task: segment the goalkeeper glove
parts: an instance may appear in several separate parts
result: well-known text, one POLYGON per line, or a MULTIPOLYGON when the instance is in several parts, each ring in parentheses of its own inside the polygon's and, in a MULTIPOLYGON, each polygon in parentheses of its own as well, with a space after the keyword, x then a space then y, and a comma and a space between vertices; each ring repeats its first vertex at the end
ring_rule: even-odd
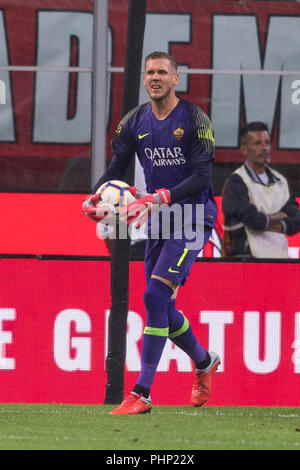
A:
POLYGON ((115 214, 113 214, 110 206, 96 206, 97 202, 99 202, 99 196, 96 192, 83 202, 82 207, 83 212, 94 221, 98 222, 104 219, 105 218, 109 218, 113 216, 115 214))
POLYGON ((139 228, 142 224, 146 222, 148 218, 155 209, 159 206, 163 204, 171 204, 171 198, 170 191, 164 188, 157 189, 154 194, 148 194, 142 195, 137 191, 135 187, 130 187, 130 191, 137 200, 131 203, 125 207, 120 211, 121 220, 126 220, 127 225, 128 225, 134 222, 138 222, 135 228, 139 228))

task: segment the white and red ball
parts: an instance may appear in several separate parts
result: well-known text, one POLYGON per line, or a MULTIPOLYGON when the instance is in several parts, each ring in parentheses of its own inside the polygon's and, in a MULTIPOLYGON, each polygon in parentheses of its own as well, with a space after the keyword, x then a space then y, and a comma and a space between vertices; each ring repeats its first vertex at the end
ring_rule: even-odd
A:
POLYGON ((96 207, 107 206, 112 210, 116 217, 120 209, 133 202, 136 200, 130 191, 130 186, 126 183, 122 181, 116 180, 112 180, 106 182, 100 186, 96 192, 99 196, 99 202, 96 203, 96 207))

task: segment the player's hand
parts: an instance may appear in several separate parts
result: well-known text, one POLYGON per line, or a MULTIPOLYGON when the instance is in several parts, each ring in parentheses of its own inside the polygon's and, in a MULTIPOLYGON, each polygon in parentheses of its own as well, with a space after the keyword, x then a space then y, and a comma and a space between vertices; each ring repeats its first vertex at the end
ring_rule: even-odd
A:
MULTIPOLYGON (((158 207, 163 204, 167 204, 171 203, 171 199, 170 192, 164 188, 156 190, 154 194, 147 194, 141 197, 132 203, 121 209, 120 214, 120 219, 124 222, 126 219, 127 226, 136 221, 136 228, 139 228, 142 224, 146 222, 151 213, 158 207)), ((133 186, 132 193, 136 198, 137 193, 136 189, 133 186)))
POLYGON ((283 211, 279 211, 275 213, 269 215, 271 220, 275 222, 279 222, 284 219, 288 217, 288 215, 283 211))
POLYGON ((129 189, 130 193, 136 198, 139 198, 139 192, 135 186, 130 186, 129 189))
POLYGON ((98 222, 104 219, 104 218, 108 218, 113 217, 114 213, 113 215, 112 208, 109 206, 96 206, 96 205, 99 201, 99 195, 95 193, 83 202, 82 207, 83 212, 94 221, 98 222))

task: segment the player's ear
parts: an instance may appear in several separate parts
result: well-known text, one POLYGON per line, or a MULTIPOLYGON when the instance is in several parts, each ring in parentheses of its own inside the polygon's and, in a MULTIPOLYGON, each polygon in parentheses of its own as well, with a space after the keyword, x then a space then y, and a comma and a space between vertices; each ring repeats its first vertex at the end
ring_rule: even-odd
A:
POLYGON ((178 85, 179 81, 179 76, 177 72, 175 75, 174 73, 174 86, 178 85))
POLYGON ((245 157, 247 154, 247 148, 245 144, 242 144, 240 147, 241 154, 242 153, 245 157))

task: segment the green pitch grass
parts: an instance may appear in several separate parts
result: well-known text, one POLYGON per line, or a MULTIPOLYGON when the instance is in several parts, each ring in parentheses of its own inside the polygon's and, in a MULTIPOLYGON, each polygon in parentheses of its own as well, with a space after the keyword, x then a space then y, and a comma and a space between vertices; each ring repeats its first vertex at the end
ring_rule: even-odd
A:
POLYGON ((126 416, 113 416, 108 413, 114 407, 107 405, 92 406, 74 405, 39 405, 1 404, 0 409, 0 450, 202 450, 247 450, 300 450, 300 408, 276 407, 269 408, 261 407, 206 407, 197 409, 189 407, 154 406, 150 415, 126 416))

